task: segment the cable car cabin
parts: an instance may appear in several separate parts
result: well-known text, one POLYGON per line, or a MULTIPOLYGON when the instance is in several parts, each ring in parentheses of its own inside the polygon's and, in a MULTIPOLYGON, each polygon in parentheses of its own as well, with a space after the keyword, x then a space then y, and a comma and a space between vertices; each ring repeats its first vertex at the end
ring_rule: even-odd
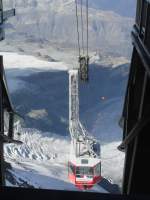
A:
POLYGON ((72 159, 68 162, 68 172, 69 180, 77 187, 82 190, 90 189, 96 184, 102 180, 101 171, 101 163, 100 159, 96 158, 86 158, 78 157, 80 158, 72 159))

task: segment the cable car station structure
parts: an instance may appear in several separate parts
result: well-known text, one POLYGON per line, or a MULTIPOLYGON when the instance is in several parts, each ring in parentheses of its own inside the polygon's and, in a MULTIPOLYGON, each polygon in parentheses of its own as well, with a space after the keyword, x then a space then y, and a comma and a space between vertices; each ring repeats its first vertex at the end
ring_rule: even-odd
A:
MULTIPOLYGON (((16 113, 14 109, 12 104, 7 86, 7 83, 4 69, 3 62, 3 56, 0 55, 0 186, 5 186, 5 172, 4 165, 5 167, 3 147, 4 143, 19 143, 19 141, 15 141, 14 138, 14 116, 16 113), (8 122, 7 127, 8 125, 8 130, 6 134, 5 129, 4 117, 6 111, 8 114, 8 122)), ((3 11, 3 4, 2 0, 0 0, 0 41, 4 40, 5 36, 4 27, 4 22, 10 17, 15 16, 15 9, 7 10, 8 11, 3 11)))

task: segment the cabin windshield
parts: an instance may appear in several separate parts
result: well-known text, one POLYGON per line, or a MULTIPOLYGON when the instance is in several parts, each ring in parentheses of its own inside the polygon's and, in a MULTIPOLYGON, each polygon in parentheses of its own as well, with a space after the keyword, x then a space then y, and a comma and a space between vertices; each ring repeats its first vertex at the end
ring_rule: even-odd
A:
POLYGON ((76 175, 79 176, 77 175, 81 176, 79 175, 83 176, 86 175, 93 176, 94 174, 93 168, 91 167, 76 167, 76 175))

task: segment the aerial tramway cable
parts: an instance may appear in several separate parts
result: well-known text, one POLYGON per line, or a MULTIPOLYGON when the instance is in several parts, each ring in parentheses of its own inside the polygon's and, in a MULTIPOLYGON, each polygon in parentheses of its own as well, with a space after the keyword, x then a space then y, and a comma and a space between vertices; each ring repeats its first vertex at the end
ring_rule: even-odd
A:
POLYGON ((77 34, 78 44, 79 56, 80 58, 80 37, 79 28, 79 24, 78 11, 78 5, 77 0, 75 0, 76 8, 76 18, 77 30, 77 34))
POLYGON ((89 11, 88 0, 86 0, 85 5, 83 0, 78 0, 80 1, 75 0, 76 8, 76 13, 77 35, 78 45, 79 57, 80 71, 79 69, 80 75, 80 79, 84 81, 88 81, 88 77, 89 59, 89 48, 89 33, 88 26, 89 28, 88 22, 89 24, 88 16, 89 18, 89 11), (85 42, 85 38, 84 39, 85 33, 84 18, 86 18, 86 39, 87 41, 85 42), (86 13, 85 15, 83 11, 84 6, 86 9, 86 13), (85 44, 86 42, 86 54, 85 56, 85 44), (81 8, 79 10, 79 4, 81 8))
POLYGON ((85 31, 84 24, 84 10, 83 5, 84 7, 84 1, 82 0, 78 0, 80 1, 75 0, 76 8, 76 18, 77 32, 78 48, 79 52, 79 56, 84 56, 85 56, 85 45, 86 42, 86 50, 87 55, 86 55, 87 57, 88 55, 88 50, 89 46, 88 48, 89 38, 89 24, 88 26, 89 22, 89 11, 88 0, 86 0, 85 4, 86 12, 85 19, 86 17, 86 29, 85 31), (83 37, 86 35, 86 39, 87 41, 85 42, 85 38, 83 37), (79 10, 79 6, 80 4, 80 8, 79 10), (86 30, 86 34, 85 33, 86 30), (82 52, 82 55, 81 54, 82 52))
POLYGON ((84 56, 84 31, 83 18, 83 0, 81 0, 81 27, 82 41, 82 50, 84 56))
POLYGON ((89 4, 88 0, 86 0, 86 13, 87 25, 87 57, 89 57, 89 56, 88 53, 89 54, 88 50, 89 52, 89 4))

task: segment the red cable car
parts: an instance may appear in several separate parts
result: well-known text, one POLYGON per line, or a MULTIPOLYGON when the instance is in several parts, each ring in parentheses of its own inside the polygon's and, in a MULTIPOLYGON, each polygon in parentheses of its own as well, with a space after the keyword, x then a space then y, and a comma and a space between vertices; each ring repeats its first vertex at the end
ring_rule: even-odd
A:
POLYGON ((90 189, 96 184, 102 180, 101 171, 101 164, 100 159, 94 158, 87 158, 89 159, 83 158, 77 158, 74 160, 73 158, 68 164, 68 172, 69 180, 77 187, 82 190, 85 190, 90 189))

